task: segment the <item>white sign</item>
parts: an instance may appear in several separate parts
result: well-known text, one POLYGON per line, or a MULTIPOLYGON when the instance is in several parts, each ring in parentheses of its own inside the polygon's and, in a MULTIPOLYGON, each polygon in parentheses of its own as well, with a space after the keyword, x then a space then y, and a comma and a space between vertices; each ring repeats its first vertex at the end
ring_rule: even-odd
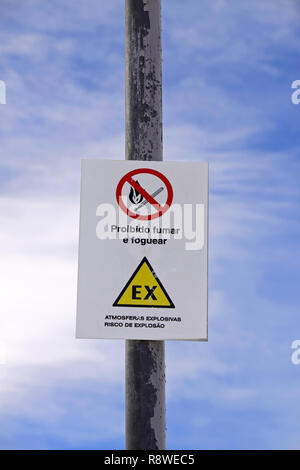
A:
POLYGON ((208 164, 196 162, 159 162, 83 160, 82 167, 80 233, 78 284, 77 323, 76 336, 80 338, 103 338, 165 340, 170 339, 207 340, 207 288, 208 226, 208 164))

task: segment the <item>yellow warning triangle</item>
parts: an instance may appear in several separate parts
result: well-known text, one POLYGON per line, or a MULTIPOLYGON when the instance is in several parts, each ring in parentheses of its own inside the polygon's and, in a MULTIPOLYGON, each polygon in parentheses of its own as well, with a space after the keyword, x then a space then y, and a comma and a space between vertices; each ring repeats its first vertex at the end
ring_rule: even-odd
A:
POLYGON ((145 256, 127 283, 114 303, 113 306, 126 307, 148 307, 171 308, 175 308, 175 306, 155 273, 146 257, 145 256))

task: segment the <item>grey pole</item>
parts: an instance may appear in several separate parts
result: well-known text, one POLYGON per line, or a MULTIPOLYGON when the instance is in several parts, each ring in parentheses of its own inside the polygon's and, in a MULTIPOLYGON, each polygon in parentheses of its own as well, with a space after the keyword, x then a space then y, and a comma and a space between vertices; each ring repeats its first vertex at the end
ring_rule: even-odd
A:
MULTIPOLYGON (((161 59, 161 0, 126 0, 126 160, 137 160, 158 161, 162 160, 162 96, 161 73, 162 68, 161 59)), ((165 390, 165 346, 163 341, 126 340, 126 450, 165 450, 166 433, 165 390)))

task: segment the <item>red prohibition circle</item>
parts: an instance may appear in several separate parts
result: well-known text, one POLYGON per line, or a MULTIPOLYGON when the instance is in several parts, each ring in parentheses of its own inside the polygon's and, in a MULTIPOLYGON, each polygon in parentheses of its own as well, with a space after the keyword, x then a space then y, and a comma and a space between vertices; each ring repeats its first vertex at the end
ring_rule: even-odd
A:
POLYGON ((141 168, 129 172, 122 177, 117 186, 116 191, 116 198, 119 205, 122 210, 129 216, 136 219, 143 220, 152 220, 161 216, 168 210, 172 203, 173 199, 173 190, 171 184, 167 178, 163 174, 158 171, 152 169, 146 168, 141 168), (162 180, 166 187, 168 192, 168 197, 166 202, 164 206, 160 206, 144 189, 138 186, 139 191, 149 203, 153 205, 157 210, 154 214, 146 215, 141 215, 131 212, 125 205, 122 200, 122 190, 125 183, 128 182, 132 186, 136 185, 136 184, 132 177, 141 173, 151 174, 156 176, 162 180))

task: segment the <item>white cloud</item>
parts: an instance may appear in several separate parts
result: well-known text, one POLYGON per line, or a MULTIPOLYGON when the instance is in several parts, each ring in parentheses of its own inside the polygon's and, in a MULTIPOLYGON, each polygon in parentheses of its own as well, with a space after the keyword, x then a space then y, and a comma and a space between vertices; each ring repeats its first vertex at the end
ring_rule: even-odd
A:
MULTIPOLYGON (((211 64, 231 62, 237 62, 240 66, 244 62, 262 67, 264 61, 268 62, 269 54, 266 49, 271 45, 287 44, 291 47, 295 47, 297 43, 296 31, 299 19, 299 9, 296 2, 292 1, 279 0, 275 2, 256 0, 249 2, 232 1, 212 2, 207 0, 201 3, 189 1, 188 7, 178 16, 179 2, 173 3, 173 8, 165 6, 165 15, 172 27, 168 29, 171 38, 182 53, 187 49, 188 54, 197 58, 197 53, 209 54, 209 60, 211 64), (193 21, 191 21, 191 12, 193 12, 193 21)), ((269 71, 274 74, 276 68, 270 66, 269 71)))
POLYGON ((1 261, 0 281, 2 288, 0 304, 1 318, 1 340, 6 349, 6 369, 18 371, 18 377, 9 376, 12 383, 4 382, 4 388, 15 388, 14 381, 21 382, 21 367, 24 367, 24 379, 27 388, 32 386, 26 380, 29 367, 38 374, 39 368, 52 366, 52 373, 60 375, 59 371, 65 368, 64 379, 77 375, 76 362, 81 369, 81 374, 95 379, 99 373, 95 371, 95 365, 100 366, 102 379, 118 381, 121 365, 117 358, 122 350, 122 345, 108 342, 87 342, 75 340, 76 287, 77 265, 76 259, 78 226, 78 202, 68 198, 54 198, 49 199, 7 198, 0 199, 2 232, 0 242, 1 261))

